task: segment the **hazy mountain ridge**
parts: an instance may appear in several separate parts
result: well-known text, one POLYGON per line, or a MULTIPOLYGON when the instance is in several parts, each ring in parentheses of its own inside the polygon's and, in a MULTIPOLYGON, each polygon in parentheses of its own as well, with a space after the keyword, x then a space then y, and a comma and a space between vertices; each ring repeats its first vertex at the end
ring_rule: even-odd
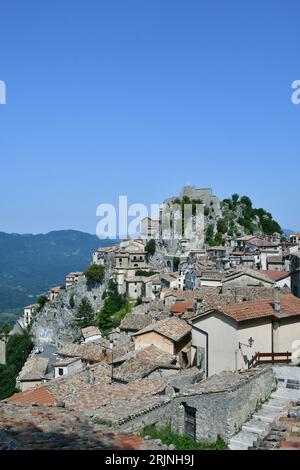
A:
POLYGON ((84 271, 91 262, 92 252, 100 246, 107 246, 117 242, 113 240, 99 240, 97 236, 73 230, 61 230, 38 235, 27 234, 23 235, 0 232, 0 323, 9 320, 14 321, 24 305, 34 302, 37 295, 53 286, 64 284, 66 274, 71 271, 84 271))

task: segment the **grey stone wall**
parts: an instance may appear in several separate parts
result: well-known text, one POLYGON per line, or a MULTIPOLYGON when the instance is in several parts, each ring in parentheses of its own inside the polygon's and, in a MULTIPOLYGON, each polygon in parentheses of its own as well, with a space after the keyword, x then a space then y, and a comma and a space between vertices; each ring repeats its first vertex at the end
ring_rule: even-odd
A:
POLYGON ((214 442, 220 437, 227 443, 232 435, 237 433, 245 421, 250 418, 261 404, 266 401, 276 386, 276 379, 271 367, 259 369, 253 376, 241 375, 241 380, 233 387, 219 392, 188 395, 179 395, 173 399, 171 414, 171 424, 172 430, 176 433, 181 434, 185 434, 185 404, 196 409, 196 441, 214 442))
POLYGON ((171 419, 171 403, 169 402, 156 407, 149 411, 140 414, 125 422, 120 424, 119 429, 128 432, 137 431, 151 425, 157 426, 161 427, 169 424, 171 419))

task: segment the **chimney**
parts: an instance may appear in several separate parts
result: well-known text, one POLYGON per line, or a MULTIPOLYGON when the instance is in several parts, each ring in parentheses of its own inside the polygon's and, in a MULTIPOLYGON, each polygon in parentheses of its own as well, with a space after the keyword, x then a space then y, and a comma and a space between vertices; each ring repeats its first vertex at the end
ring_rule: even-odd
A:
POLYGON ((281 313, 281 305, 280 292, 280 288, 277 286, 275 286, 274 289, 274 309, 276 313, 281 313))

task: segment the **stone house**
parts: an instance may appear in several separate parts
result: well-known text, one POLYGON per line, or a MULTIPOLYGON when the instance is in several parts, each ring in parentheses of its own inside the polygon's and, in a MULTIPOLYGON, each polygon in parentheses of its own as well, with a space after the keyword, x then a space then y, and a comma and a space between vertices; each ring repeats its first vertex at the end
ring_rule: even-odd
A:
POLYGON ((222 282, 222 293, 226 293, 233 289, 237 288, 258 287, 271 287, 274 285, 274 281, 264 274, 264 272, 250 269, 246 269, 237 271, 227 276, 223 277, 222 282))
POLYGON ((106 247, 102 247, 96 250, 93 254, 93 263, 96 264, 104 266, 114 262, 115 255, 119 250, 120 249, 118 245, 112 245, 114 246, 106 247))
POLYGON ((154 218, 146 217, 144 217, 141 221, 141 234, 146 241, 151 239, 155 239, 158 238, 159 234, 159 220, 154 218))
POLYGON ((169 317, 151 324, 136 333, 133 334, 135 345, 135 350, 139 350, 144 349, 150 345, 154 345, 158 348, 172 355, 178 356, 178 362, 183 366, 189 366, 191 363, 191 326, 186 323, 186 322, 175 317, 169 317))
POLYGON ((175 356, 165 352, 153 345, 151 345, 142 350, 132 351, 121 357, 117 357, 114 361, 114 366, 115 366, 113 374, 114 380, 124 383, 127 383, 134 380, 147 377, 149 378, 166 379, 169 375, 173 375, 178 371, 178 367, 176 365, 176 358, 175 356))
POLYGON ((65 282, 66 288, 72 287, 74 284, 78 282, 79 277, 83 276, 85 274, 82 272, 71 272, 65 276, 65 282))
POLYGON ((50 290, 49 295, 49 299, 51 302, 55 300, 59 294, 61 289, 60 287, 54 287, 50 290))
POLYGON ((300 337, 300 300, 291 294, 281 295, 276 287, 273 298, 261 299, 225 306, 219 309, 215 308, 199 314, 188 321, 192 326, 192 344, 194 351, 194 356, 202 367, 206 372, 207 376, 226 370, 234 371, 248 367, 249 360, 257 353, 269 353, 276 352, 280 353, 291 352, 295 363, 300 362, 297 352, 297 342, 300 337))
POLYGON ((268 256, 267 259, 267 269, 270 270, 283 270, 285 266, 285 262, 283 258, 283 256, 278 256, 278 255, 276 256, 268 256))
POLYGON ((16 380, 16 387, 20 389, 22 392, 34 387, 42 383, 46 382, 46 377, 48 366, 49 359, 45 357, 34 356, 29 357, 25 363, 18 376, 16 380))
POLYGON ((97 327, 93 326, 89 326, 81 329, 81 332, 84 343, 96 341, 100 340, 102 336, 100 331, 97 327))
POLYGON ((256 410, 258 406, 269 398, 276 385, 275 375, 270 367, 262 368, 242 373, 224 371, 205 380, 188 386, 179 392, 172 400, 170 417, 172 431, 177 434, 186 434, 196 441, 207 442, 216 442, 219 437, 226 442, 240 429, 243 424, 256 410))
POLYGON ((219 270, 211 270, 207 271, 202 271, 200 278, 200 287, 221 287, 222 285, 222 281, 224 274, 224 272, 219 270))
POLYGON ((155 274, 151 276, 144 276, 144 280, 142 288, 142 297, 146 299, 151 299, 153 300, 159 297, 160 292, 161 288, 161 282, 159 274, 155 274))
POLYGON ((126 281, 125 282, 126 290, 126 294, 129 298, 136 299, 143 296, 144 283, 144 279, 146 279, 142 276, 135 276, 124 280, 126 281))
POLYGON ((219 269, 229 267, 229 263, 228 252, 227 248, 223 246, 210 246, 212 247, 208 247, 206 251, 207 251, 208 259, 216 263, 216 267, 219 269))
POLYGON ((93 342, 88 342, 86 343, 65 343, 63 347, 60 349, 58 351, 59 356, 63 358, 80 358, 83 364, 91 364, 96 363, 102 361, 106 358, 106 352, 104 347, 97 343, 93 342))
POLYGON ((291 243, 298 245, 299 248, 300 246, 300 232, 293 232, 295 233, 291 233, 289 237, 291 243))
POLYGON ((129 337, 130 336, 148 326, 148 325, 152 324, 153 320, 150 314, 137 314, 127 313, 123 319, 121 320, 120 327, 120 332, 126 333, 129 337))
POLYGON ((194 316, 196 313, 197 307, 197 303, 195 302, 186 302, 177 300, 174 304, 171 305, 170 310, 169 310, 171 314, 178 317, 179 318, 185 317, 185 315, 194 316))
POLYGON ((29 326, 32 321, 34 316, 35 316, 38 306, 38 304, 32 304, 25 307, 24 306, 24 311, 23 316, 24 324, 25 328, 29 326))

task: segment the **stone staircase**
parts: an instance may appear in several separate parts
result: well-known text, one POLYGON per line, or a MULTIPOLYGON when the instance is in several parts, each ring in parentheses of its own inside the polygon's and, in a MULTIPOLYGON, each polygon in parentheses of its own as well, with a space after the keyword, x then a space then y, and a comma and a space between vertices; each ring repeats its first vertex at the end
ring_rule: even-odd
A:
POLYGON ((260 409, 255 412, 250 420, 244 423, 241 431, 230 439, 229 445, 229 449, 234 450, 246 450, 254 444, 260 436, 268 434, 273 422, 280 416, 288 404, 294 401, 300 400, 300 368, 298 368, 287 366, 274 366, 273 369, 278 381, 278 386, 275 392, 271 394, 270 398, 260 409))

